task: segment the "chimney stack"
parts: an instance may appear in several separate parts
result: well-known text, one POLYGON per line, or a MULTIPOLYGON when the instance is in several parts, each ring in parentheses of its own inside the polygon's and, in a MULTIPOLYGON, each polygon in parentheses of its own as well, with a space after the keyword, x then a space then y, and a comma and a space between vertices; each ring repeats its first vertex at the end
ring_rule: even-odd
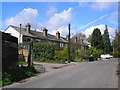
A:
POLYGON ((26 26, 26 32, 29 33, 30 33, 31 24, 30 26, 29 22, 26 26))
POLYGON ((59 40, 60 39, 60 35, 59 31, 57 31, 56 36, 59 40))
POLYGON ((47 36, 47 31, 48 31, 45 27, 43 30, 43 35, 46 36, 47 36))

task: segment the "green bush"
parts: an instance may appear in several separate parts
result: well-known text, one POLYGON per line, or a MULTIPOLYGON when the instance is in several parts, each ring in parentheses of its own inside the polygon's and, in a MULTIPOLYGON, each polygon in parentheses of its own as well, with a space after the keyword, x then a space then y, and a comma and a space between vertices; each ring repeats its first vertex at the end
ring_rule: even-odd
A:
POLYGON ((37 72, 34 67, 18 67, 16 68, 8 69, 8 71, 4 72, 3 71, 2 80, 2 84, 3 86, 13 83, 11 82, 16 82, 21 80, 35 75, 36 73, 37 75, 37 72))
POLYGON ((113 51, 113 56, 117 58, 120 58, 120 52, 119 51, 115 51, 114 53, 113 51))
POLYGON ((88 60, 81 58, 77 58, 73 60, 76 62, 87 62, 88 60))
POLYGON ((0 87, 2 87, 2 81, 0 81, 0 87))
POLYGON ((35 76, 36 75, 32 72, 28 71, 25 73, 27 77, 35 76))
POLYGON ((68 58, 68 50, 65 46, 64 49, 59 51, 55 51, 55 54, 54 59, 57 60, 62 60, 66 61, 68 58))
POLYGON ((33 54, 35 59, 40 58, 38 57, 43 57, 49 59, 54 59, 54 53, 56 45, 54 44, 38 43, 34 43, 33 48, 33 54))
POLYGON ((27 63, 27 62, 22 61, 18 63, 20 64, 19 65, 23 66, 28 64, 27 63))
POLYGON ((52 59, 43 58, 42 56, 42 58, 40 57, 36 59, 36 61, 49 63, 59 63, 66 64, 64 60, 52 59))
POLYGON ((55 54, 54 59, 57 60, 65 60, 65 62, 68 58, 68 53, 67 52, 63 52, 65 51, 63 50, 59 51, 55 51, 55 54))
POLYGON ((89 61, 94 61, 94 57, 93 56, 89 56, 89 61))
POLYGON ((97 60, 99 57, 100 59, 100 57, 103 52, 103 50, 99 49, 97 51, 97 49, 93 47, 89 47, 89 50, 94 60, 97 60))
POLYGON ((35 60, 37 61, 44 62, 50 60, 44 57, 37 57, 35 60))
POLYGON ((2 86, 8 85, 12 83, 11 79, 12 79, 11 75, 6 72, 4 72, 2 76, 2 86))
POLYGON ((84 59, 90 55, 90 51, 88 50, 81 50, 79 49, 75 51, 75 54, 76 58, 84 58, 84 59))

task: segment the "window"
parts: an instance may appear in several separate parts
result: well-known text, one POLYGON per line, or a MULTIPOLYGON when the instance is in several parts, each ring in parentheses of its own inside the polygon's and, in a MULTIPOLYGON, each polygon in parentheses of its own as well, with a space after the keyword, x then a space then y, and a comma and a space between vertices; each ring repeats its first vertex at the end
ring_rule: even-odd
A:
POLYGON ((40 42, 41 40, 40 39, 36 39, 36 42, 40 42))
POLYGON ((60 43, 60 47, 64 47, 64 43, 60 43))

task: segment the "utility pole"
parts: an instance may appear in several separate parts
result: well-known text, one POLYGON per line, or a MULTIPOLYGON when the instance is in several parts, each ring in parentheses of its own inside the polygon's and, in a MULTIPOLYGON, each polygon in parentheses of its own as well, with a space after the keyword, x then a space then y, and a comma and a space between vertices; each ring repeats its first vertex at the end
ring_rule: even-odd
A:
POLYGON ((33 40, 32 38, 29 44, 29 48, 28 61, 28 67, 31 66, 32 66, 33 62, 32 52, 33 50, 33 40))
POLYGON ((68 27, 69 32, 68 37, 68 63, 70 63, 70 24, 69 22, 68 27))
POLYGON ((20 22, 20 29, 19 40, 19 47, 21 47, 20 42, 21 44, 21 28, 22 24, 20 22))

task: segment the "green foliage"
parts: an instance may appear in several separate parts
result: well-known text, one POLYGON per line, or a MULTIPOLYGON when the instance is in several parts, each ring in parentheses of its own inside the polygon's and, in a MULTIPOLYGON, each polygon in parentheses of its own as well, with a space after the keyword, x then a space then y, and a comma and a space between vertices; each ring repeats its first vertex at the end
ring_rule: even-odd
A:
POLYGON ((109 33, 107 27, 106 28, 102 37, 103 41, 104 53, 105 54, 109 54, 111 51, 111 45, 109 37, 109 33))
POLYGON ((93 47, 89 47, 89 50, 94 60, 97 60, 99 57, 100 59, 100 57, 103 52, 103 50, 102 49, 98 49, 97 51, 97 49, 93 47))
POLYGON ((25 65, 27 65, 27 62, 22 61, 18 63, 22 66, 25 65))
POLYGON ((113 42, 114 54, 113 52, 114 57, 119 57, 120 59, 120 28, 117 32, 116 30, 115 40, 114 38, 113 42))
POLYGON ((35 60, 37 61, 44 62, 50 60, 44 57, 37 57, 35 60))
POLYGON ((66 64, 65 61, 65 60, 52 59, 48 59, 43 57, 40 57, 36 59, 36 61, 49 63, 59 63, 66 64))
POLYGON ((28 71, 24 74, 26 74, 26 76, 30 77, 36 75, 32 72, 28 71))
POLYGON ((115 51, 114 53, 113 51, 113 56, 117 58, 119 58, 120 56, 120 52, 119 51, 115 51))
POLYGON ((12 79, 11 75, 6 72, 4 72, 2 76, 2 86, 8 85, 12 83, 11 80, 12 79))
POLYGON ((95 29, 94 30, 92 34, 91 43, 91 45, 97 49, 102 49, 103 48, 102 43, 102 36, 100 31, 101 30, 97 28, 95 29))
POLYGON ((94 61, 94 57, 92 56, 90 56, 88 57, 89 61, 94 61))
POLYGON ((0 87, 2 87, 2 81, 0 81, 0 87))
POLYGON ((34 67, 16 67, 18 68, 9 69, 5 72, 3 72, 2 79, 2 84, 3 86, 13 83, 11 82, 16 82, 21 80, 35 75, 36 73, 37 75, 37 72, 34 67))
POLYGON ((55 57, 53 57, 57 60, 65 60, 65 62, 68 58, 68 53, 67 53, 62 50, 60 51, 55 51, 55 57))
POLYGON ((76 62, 87 62, 88 60, 81 58, 77 58, 73 60, 76 62))
POLYGON ((96 52, 96 48, 94 47, 89 47, 88 49, 92 55, 94 52, 96 52))
POLYGON ((89 36, 86 40, 91 43, 92 38, 92 34, 90 35, 89 36))
POLYGON ((51 44, 41 43, 35 43, 33 46, 33 52, 35 59, 40 57, 44 57, 49 59, 53 59, 54 57, 55 46, 57 46, 55 44, 51 44))
MULTIPOLYGON (((64 62, 65 63, 68 59, 68 51, 67 47, 64 47, 64 49, 59 51, 55 51, 55 54, 54 59, 59 62, 64 62)), ((71 61, 73 61, 75 58, 75 54, 73 53, 71 53, 70 56, 71 61)))
POLYGON ((81 50, 79 49, 75 51, 75 54, 76 58, 84 58, 84 59, 90 55, 90 51, 88 50, 81 50))

